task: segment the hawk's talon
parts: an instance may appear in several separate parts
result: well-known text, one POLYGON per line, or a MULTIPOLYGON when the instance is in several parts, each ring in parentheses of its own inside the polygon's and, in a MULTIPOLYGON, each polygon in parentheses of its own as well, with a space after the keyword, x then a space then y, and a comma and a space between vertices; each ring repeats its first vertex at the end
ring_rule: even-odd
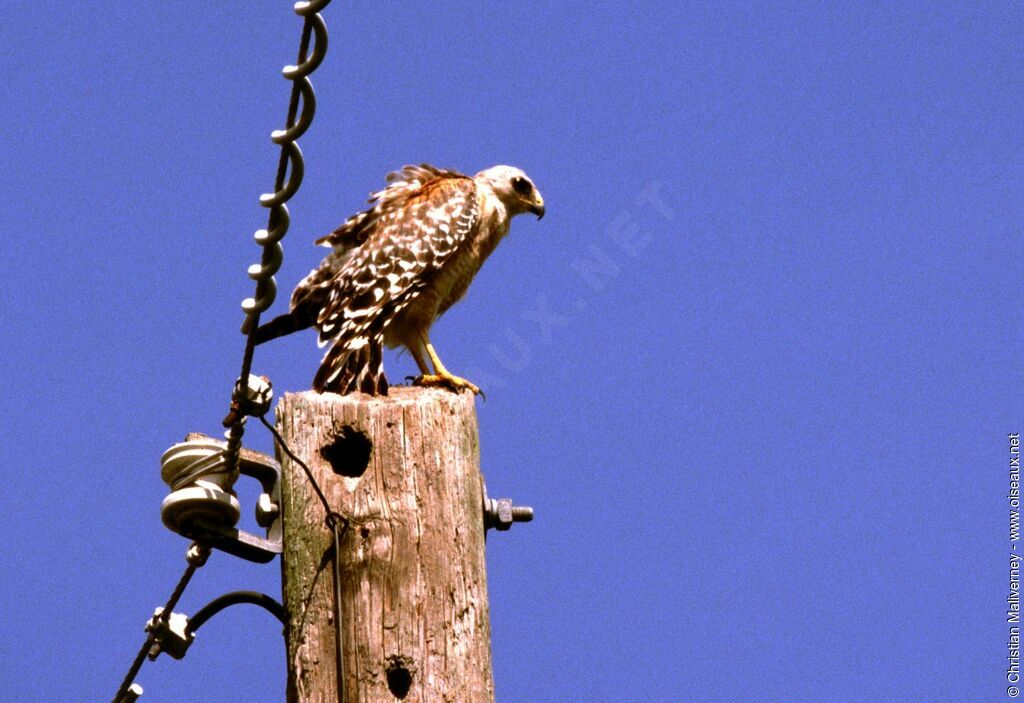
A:
POLYGON ((471 390, 474 394, 484 396, 479 387, 465 379, 451 374, 425 374, 418 377, 413 381, 414 385, 429 387, 444 387, 454 392, 458 393, 465 389, 471 390))

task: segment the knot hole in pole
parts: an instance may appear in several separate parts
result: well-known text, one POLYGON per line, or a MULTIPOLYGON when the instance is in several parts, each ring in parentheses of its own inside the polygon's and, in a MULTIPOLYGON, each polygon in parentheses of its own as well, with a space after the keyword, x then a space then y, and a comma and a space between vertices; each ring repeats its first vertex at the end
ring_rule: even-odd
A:
POLYGON ((323 446, 320 450, 320 454, 331 466, 334 472, 339 475, 352 478, 362 477, 368 467, 372 447, 372 443, 366 434, 346 424, 334 437, 330 443, 323 446))
POLYGON ((415 666, 412 660, 402 655, 390 655, 386 661, 386 674, 389 690, 397 699, 401 700, 405 698, 411 688, 415 666))

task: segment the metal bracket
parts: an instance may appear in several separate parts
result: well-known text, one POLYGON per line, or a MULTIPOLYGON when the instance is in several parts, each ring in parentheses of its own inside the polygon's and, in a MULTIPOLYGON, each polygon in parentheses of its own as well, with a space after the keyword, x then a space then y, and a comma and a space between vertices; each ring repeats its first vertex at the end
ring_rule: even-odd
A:
POLYGON ((266 537, 262 538, 234 527, 240 515, 240 507, 232 489, 234 478, 222 470, 227 443, 199 433, 188 434, 185 442, 174 445, 165 452, 162 458, 162 477, 174 490, 162 502, 161 515, 164 525, 178 534, 250 561, 266 563, 282 552, 282 528, 280 516, 280 494, 281 470, 278 462, 266 454, 246 449, 239 451, 238 473, 257 479, 263 488, 255 509, 257 524, 266 529, 266 537), (197 465, 203 470, 199 477, 194 477, 197 465))

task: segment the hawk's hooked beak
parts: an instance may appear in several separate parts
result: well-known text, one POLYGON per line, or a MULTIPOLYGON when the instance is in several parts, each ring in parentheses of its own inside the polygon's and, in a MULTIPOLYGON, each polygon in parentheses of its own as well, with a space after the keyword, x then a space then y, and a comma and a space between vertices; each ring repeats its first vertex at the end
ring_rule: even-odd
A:
POLYGON ((543 199, 538 192, 529 210, 536 215, 538 220, 542 219, 545 213, 545 205, 543 199))

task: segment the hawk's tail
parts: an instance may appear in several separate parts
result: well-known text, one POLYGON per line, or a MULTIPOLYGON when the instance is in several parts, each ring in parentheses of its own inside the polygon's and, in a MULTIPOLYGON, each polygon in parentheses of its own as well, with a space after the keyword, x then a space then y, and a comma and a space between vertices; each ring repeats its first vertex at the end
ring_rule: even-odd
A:
POLYGON ((380 340, 363 340, 364 344, 354 349, 350 339, 347 344, 337 343, 326 353, 313 382, 313 388, 318 392, 334 392, 340 394, 346 394, 359 391, 372 395, 387 395, 389 386, 383 371, 382 344, 380 340))

